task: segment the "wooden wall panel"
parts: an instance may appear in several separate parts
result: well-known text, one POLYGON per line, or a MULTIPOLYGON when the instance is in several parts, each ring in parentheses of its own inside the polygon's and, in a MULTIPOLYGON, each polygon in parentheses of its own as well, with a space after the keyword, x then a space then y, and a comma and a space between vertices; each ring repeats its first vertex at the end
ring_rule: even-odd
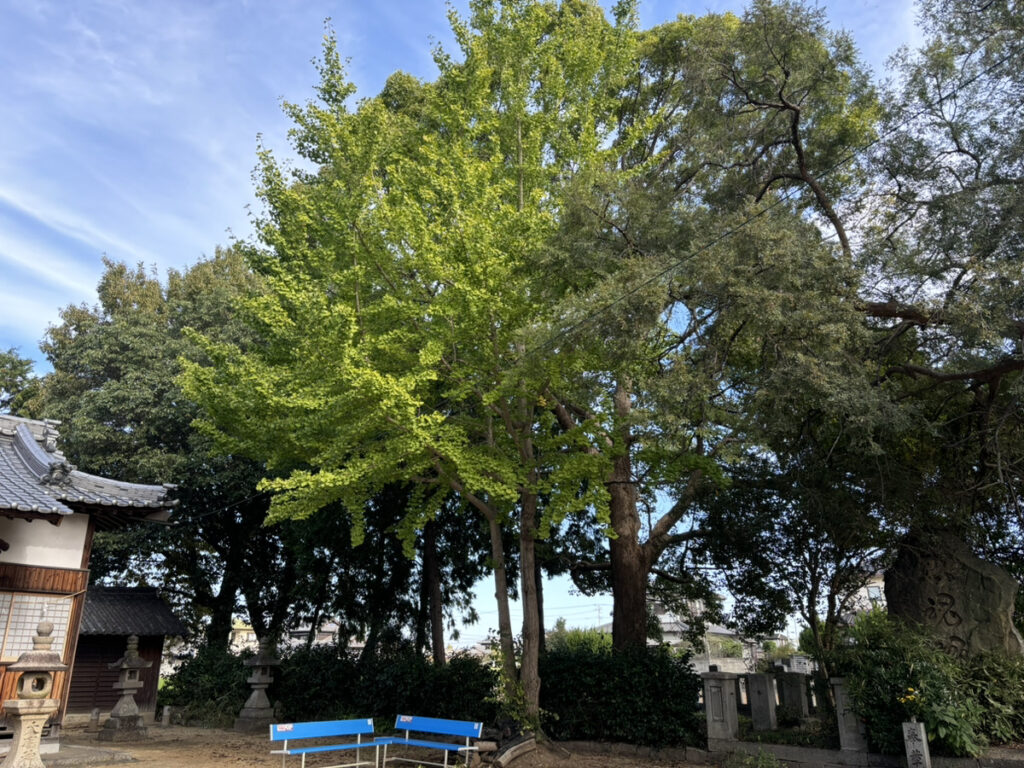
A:
POLYGON ((85 591, 88 583, 88 571, 81 569, 71 569, 49 568, 0 563, 0 591, 25 592, 67 595, 85 591))
MULTIPOLYGON (((118 671, 108 669, 109 664, 118 660, 123 656, 127 637, 119 636, 83 636, 79 640, 76 656, 76 662, 68 699, 67 712, 77 714, 88 714, 97 706, 103 715, 108 715, 119 697, 112 685, 118 680, 118 671)), ((134 695, 140 712, 151 717, 155 712, 163 639, 159 636, 142 636, 139 641, 139 653, 141 658, 152 663, 151 668, 140 671, 144 687, 134 695)))
MULTIPOLYGON (((61 653, 62 661, 71 667, 74 662, 74 656, 84 603, 84 594, 88 584, 88 570, 49 568, 0 563, 0 591, 73 596, 64 648, 53 649, 61 653)), ((67 706, 68 683, 70 678, 70 672, 57 672, 54 677, 54 690, 52 696, 61 700, 61 708, 54 720, 61 722, 67 706)), ((0 664, 0 702, 15 697, 17 675, 6 675, 7 664, 0 664)))

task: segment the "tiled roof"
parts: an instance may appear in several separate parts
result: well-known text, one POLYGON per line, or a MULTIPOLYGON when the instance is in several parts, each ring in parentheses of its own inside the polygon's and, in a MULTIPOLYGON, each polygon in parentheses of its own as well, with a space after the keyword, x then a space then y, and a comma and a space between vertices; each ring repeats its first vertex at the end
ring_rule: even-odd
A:
POLYGON ((125 483, 78 471, 56 447, 57 435, 56 422, 31 420, 0 414, 0 510, 51 515, 68 515, 74 511, 69 505, 157 511, 166 509, 177 503, 167 498, 172 486, 148 485, 125 483))
POLYGON ((125 587, 90 587, 86 594, 80 631, 80 635, 113 635, 117 636, 140 635, 184 636, 188 630, 160 597, 157 589, 146 587, 129 588, 125 587))

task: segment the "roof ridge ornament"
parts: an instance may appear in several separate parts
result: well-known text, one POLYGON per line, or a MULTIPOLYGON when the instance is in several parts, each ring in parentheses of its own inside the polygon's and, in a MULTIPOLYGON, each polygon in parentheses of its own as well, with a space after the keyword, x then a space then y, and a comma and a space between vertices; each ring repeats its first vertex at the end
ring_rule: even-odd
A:
POLYGON ((47 419, 44 420, 43 447, 46 452, 53 453, 57 452, 57 441, 59 438, 59 432, 56 427, 61 423, 57 420, 47 419))

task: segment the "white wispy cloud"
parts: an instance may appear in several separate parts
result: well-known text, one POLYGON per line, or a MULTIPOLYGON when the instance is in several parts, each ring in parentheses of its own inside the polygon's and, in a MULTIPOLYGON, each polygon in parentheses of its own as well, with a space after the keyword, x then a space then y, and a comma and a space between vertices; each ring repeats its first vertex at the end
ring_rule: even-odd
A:
POLYGON ((156 256, 138 244, 125 239, 115 232, 103 230, 89 220, 70 209, 66 209, 42 199, 38 199, 24 189, 9 189, 0 181, 0 203, 24 215, 32 218, 45 228, 78 241, 87 247, 103 251, 112 250, 120 254, 135 254, 138 259, 146 261, 155 260, 156 256))

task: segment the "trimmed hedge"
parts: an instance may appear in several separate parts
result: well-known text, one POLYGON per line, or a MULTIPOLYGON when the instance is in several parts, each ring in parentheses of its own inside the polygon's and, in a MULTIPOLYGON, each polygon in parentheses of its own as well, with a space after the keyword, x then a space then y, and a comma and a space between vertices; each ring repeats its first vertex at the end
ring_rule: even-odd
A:
MULTIPOLYGON (((390 718, 403 711, 453 719, 493 721, 497 715, 493 695, 497 675, 481 661, 464 655, 454 655, 444 667, 437 667, 410 647, 394 648, 366 658, 332 645, 297 649, 284 658, 269 692, 271 700, 279 703, 278 715, 282 721, 302 721, 374 716, 390 718)), ((244 657, 203 647, 194 658, 185 662, 160 690, 160 703, 176 707, 185 723, 230 726, 250 693, 246 680, 252 670, 243 666, 244 657)))
POLYGON ((334 645, 295 650, 285 659, 281 669, 277 695, 282 703, 282 718, 298 721, 350 717, 391 717, 400 712, 425 713, 436 717, 491 722, 497 714, 492 700, 496 674, 481 661, 465 655, 454 655, 445 666, 436 666, 409 647, 392 648, 366 659, 334 645))
POLYGON ((552 649, 541 658, 541 706, 544 729, 553 739, 611 741, 659 747, 703 744, 705 740, 702 730, 704 718, 697 705, 701 681, 689 662, 689 658, 663 646, 624 652, 592 647, 552 649))

